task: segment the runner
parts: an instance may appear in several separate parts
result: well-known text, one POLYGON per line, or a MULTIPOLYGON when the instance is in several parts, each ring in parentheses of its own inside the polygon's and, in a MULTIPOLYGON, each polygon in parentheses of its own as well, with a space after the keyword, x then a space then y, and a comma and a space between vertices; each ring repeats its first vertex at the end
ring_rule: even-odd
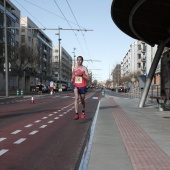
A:
POLYGON ((86 67, 82 65, 83 61, 83 57, 82 56, 78 56, 77 59, 77 65, 73 70, 73 72, 71 82, 73 83, 73 87, 75 96, 75 115, 74 120, 78 120, 79 118, 78 109, 79 95, 80 97, 80 98, 82 106, 82 111, 81 118, 84 119, 85 117, 85 93, 87 92, 86 87, 86 80, 89 80, 90 79, 87 68, 86 67))

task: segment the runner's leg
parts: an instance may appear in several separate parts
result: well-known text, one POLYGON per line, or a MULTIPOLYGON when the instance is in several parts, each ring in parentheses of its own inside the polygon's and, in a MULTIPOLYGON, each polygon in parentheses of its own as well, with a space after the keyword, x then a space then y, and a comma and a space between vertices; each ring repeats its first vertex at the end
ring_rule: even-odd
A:
POLYGON ((75 101, 75 113, 78 113, 78 106, 79 98, 78 89, 76 88, 74 89, 75 101))

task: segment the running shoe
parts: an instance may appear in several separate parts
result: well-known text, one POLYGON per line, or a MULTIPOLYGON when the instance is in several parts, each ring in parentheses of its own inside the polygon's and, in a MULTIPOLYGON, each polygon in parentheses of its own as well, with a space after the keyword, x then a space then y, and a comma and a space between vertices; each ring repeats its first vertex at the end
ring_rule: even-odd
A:
POLYGON ((84 119, 85 117, 85 113, 86 112, 82 111, 81 118, 84 119))
POLYGON ((78 120, 79 119, 79 115, 80 114, 76 113, 74 119, 74 120, 78 120))

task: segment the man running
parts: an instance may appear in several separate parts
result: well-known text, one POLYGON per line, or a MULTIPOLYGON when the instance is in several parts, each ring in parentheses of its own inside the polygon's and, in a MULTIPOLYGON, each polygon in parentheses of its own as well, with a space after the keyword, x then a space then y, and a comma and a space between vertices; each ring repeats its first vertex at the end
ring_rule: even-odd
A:
POLYGON ((90 79, 87 68, 86 67, 82 65, 83 61, 83 57, 82 56, 78 56, 77 59, 77 65, 73 70, 73 72, 71 82, 73 83, 73 87, 75 96, 75 115, 74 120, 78 120, 79 118, 78 109, 79 95, 80 97, 80 98, 82 106, 82 111, 81 118, 84 119, 85 117, 85 93, 87 92, 86 87, 86 80, 89 80, 90 79))

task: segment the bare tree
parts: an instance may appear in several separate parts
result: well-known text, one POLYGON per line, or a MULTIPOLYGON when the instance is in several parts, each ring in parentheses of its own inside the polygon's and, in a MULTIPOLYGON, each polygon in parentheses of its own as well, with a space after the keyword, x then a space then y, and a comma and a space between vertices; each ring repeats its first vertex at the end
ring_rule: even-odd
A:
MULTIPOLYGON (((30 49, 31 48, 25 45, 20 45, 22 46, 16 46, 8 48, 8 53, 10 53, 10 58, 11 68, 15 73, 18 77, 23 76, 23 73, 24 69, 29 68, 31 69, 33 73, 36 73, 36 69, 38 65, 39 59, 36 52, 30 49)), ((19 77, 18 80, 18 88, 20 88, 19 85, 19 77)))

